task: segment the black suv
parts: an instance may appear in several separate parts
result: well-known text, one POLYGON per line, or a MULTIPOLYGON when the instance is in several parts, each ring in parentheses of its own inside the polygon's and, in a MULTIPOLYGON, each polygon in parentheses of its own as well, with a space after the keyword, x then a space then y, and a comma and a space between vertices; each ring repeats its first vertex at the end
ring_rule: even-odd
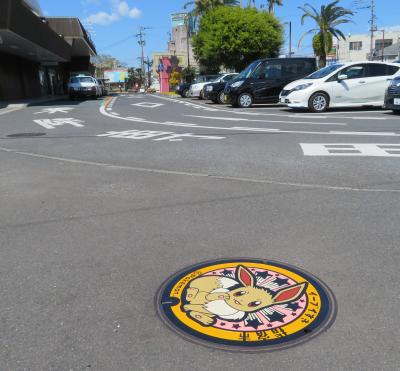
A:
POLYGON ((384 107, 387 109, 391 109, 395 113, 400 114, 400 77, 395 77, 392 81, 389 87, 386 92, 385 98, 385 102, 384 107))
POLYGON ((302 78, 317 70, 316 58, 275 58, 269 59, 258 60, 252 63, 233 80, 226 84, 225 91, 225 102, 237 106, 244 108, 248 108, 254 103, 278 103, 280 91, 289 83, 302 78))
POLYGON ((218 82, 210 83, 205 85, 203 89, 205 99, 209 99, 215 103, 218 103, 223 104, 224 102, 224 90, 227 82, 233 80, 239 74, 235 73, 230 73, 222 76, 222 79, 218 82))

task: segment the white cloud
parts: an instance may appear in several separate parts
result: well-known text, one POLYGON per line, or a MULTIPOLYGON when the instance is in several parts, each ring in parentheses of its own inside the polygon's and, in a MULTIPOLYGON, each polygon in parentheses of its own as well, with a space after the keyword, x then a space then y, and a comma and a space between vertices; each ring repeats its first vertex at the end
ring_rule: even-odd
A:
POLYGON ((89 15, 85 20, 85 22, 92 24, 104 25, 108 25, 117 21, 124 17, 139 18, 142 12, 136 7, 131 8, 126 1, 118 0, 110 0, 111 8, 109 12, 102 11, 94 14, 89 15))
POLYGON ((137 8, 133 8, 131 9, 130 9, 129 13, 129 17, 132 18, 139 18, 141 15, 141 11, 137 8))

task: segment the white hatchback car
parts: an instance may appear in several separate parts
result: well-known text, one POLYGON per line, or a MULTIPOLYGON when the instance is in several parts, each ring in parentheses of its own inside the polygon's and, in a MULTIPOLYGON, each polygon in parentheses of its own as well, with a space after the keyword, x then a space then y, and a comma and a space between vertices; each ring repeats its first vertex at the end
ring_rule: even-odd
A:
POLYGON ((280 103, 285 104, 291 108, 306 108, 314 112, 325 112, 329 107, 342 107, 383 106, 384 102, 385 92, 392 79, 400 75, 400 64, 393 63, 373 62, 351 62, 353 63, 334 64, 317 71, 303 79, 288 84, 282 91, 279 98, 280 103))

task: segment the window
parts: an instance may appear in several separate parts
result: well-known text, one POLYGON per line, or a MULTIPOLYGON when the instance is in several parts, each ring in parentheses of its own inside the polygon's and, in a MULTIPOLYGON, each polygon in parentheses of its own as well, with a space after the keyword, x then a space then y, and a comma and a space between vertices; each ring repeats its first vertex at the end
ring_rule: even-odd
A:
POLYGON ((387 69, 387 75, 389 76, 393 75, 399 71, 399 67, 393 66, 389 66, 388 64, 387 69))
POLYGON ((233 75, 228 75, 223 78, 223 82, 226 82, 231 80, 238 75, 231 74, 233 75))
POLYGON ((382 50, 382 43, 384 46, 383 48, 385 48, 391 46, 393 44, 393 40, 391 39, 385 39, 384 41, 384 45, 382 39, 377 39, 375 42, 375 50, 382 50))
POLYGON ((283 75, 286 77, 292 77, 297 76, 304 73, 305 66, 303 65, 306 64, 302 61, 292 62, 286 61, 286 62, 283 67, 283 75))
POLYGON ((342 64, 335 64, 328 66, 317 71, 306 77, 304 78, 307 79, 318 79, 326 77, 343 66, 342 64))
POLYGON ((368 67, 368 71, 366 77, 371 77, 388 76, 392 75, 398 71, 399 69, 398 67, 386 65, 384 64, 369 64, 368 67))
POLYGON ((361 78, 365 77, 366 73, 366 65, 364 64, 360 65, 354 65, 346 69, 342 70, 340 74, 342 74, 347 75, 348 79, 354 79, 361 78))
POLYGON ((255 72, 254 77, 257 79, 263 79, 274 80, 281 79, 282 77, 282 63, 270 62, 264 62, 259 66, 255 72))
POLYGON ((362 50, 362 41, 357 41, 353 42, 350 42, 349 45, 349 50, 352 51, 357 51, 362 50))

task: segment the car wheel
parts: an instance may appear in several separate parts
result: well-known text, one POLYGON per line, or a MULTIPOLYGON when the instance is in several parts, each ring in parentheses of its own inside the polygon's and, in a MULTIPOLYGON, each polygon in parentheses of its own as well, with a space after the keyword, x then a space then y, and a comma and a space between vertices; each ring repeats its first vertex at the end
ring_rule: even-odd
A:
POLYGON ((201 90, 199 95, 199 99, 202 100, 204 100, 204 94, 202 90, 201 90))
POLYGON ((188 98, 189 96, 189 89, 185 89, 182 93, 181 97, 182 96, 184 98, 188 98))
POLYGON ((397 115, 400 115, 400 110, 393 110, 393 113, 397 115))
POLYGON ((312 95, 309 100, 309 108, 312 112, 317 113, 325 112, 329 107, 329 98, 327 94, 322 92, 319 92, 312 95))
POLYGON ((219 93, 218 98, 218 103, 223 104, 225 103, 225 96, 224 91, 223 91, 219 93))
POLYGON ((253 102, 253 98, 251 94, 247 93, 242 93, 238 98, 238 99, 237 103, 239 107, 244 108, 248 108, 252 106, 253 102))

